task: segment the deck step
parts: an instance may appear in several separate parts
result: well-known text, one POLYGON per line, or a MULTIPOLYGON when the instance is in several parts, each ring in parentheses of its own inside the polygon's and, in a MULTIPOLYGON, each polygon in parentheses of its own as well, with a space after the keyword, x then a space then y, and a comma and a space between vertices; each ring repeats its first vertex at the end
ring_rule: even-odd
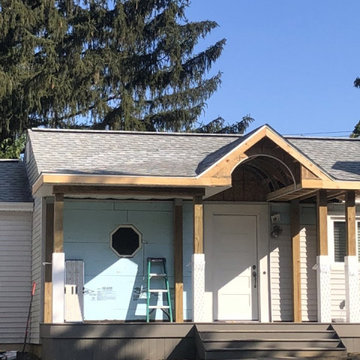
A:
POLYGON ((346 359, 347 354, 346 349, 335 331, 330 324, 296 324, 292 323, 278 324, 222 324, 215 323, 196 325, 196 341, 198 358, 202 360, 222 360, 251 359, 302 359, 306 358, 321 359, 346 359))
POLYGON ((331 349, 340 347, 339 342, 337 339, 322 340, 324 339, 316 340, 318 339, 299 339, 301 340, 293 339, 243 339, 241 340, 211 340, 203 341, 206 351, 221 349, 245 348, 249 349, 258 348, 274 349, 272 348, 283 349, 292 349, 297 348, 301 349, 306 348, 331 348, 331 349))
POLYGON ((217 351, 207 352, 205 359, 208 360, 224 360, 247 359, 282 359, 286 358, 291 359, 297 358, 301 359, 308 358, 315 359, 313 358, 331 360, 329 359, 343 360, 347 359, 347 355, 346 351, 342 350, 329 350, 325 348, 283 350, 279 349, 260 349, 243 349, 239 350, 231 349, 223 351, 217 351))
POLYGON ((246 322, 236 323, 232 323, 219 323, 197 324, 198 331, 214 331, 244 330, 249 331, 249 330, 256 331, 264 330, 269 331, 269 330, 280 331, 284 330, 289 331, 291 330, 296 331, 314 331, 333 330, 330 324, 325 323, 250 323, 246 322))
POLYGON ((295 335, 299 339, 332 339, 337 338, 336 333, 332 330, 318 330, 320 331, 313 330, 309 331, 303 330, 298 331, 294 330, 267 330, 269 331, 261 330, 223 330, 219 331, 202 331, 201 336, 203 340, 215 340, 219 338, 228 340, 235 339, 250 339, 248 338, 264 339, 268 338, 275 339, 293 339, 295 335))

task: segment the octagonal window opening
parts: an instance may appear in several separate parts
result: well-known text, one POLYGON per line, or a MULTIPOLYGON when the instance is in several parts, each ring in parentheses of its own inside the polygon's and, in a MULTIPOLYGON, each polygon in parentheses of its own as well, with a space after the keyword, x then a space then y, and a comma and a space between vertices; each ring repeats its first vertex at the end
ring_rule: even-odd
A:
POLYGON ((111 232, 110 237, 110 246, 113 251, 120 257, 134 257, 135 255, 141 247, 142 239, 142 235, 136 227, 132 225, 127 224, 125 225, 121 225, 111 232))

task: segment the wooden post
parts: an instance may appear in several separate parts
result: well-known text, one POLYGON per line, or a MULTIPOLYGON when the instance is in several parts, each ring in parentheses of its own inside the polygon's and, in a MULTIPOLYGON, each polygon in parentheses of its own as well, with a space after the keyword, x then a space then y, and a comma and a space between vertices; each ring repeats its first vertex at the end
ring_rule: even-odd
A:
POLYGON ((356 256, 356 226, 355 222, 356 218, 355 195, 355 191, 347 191, 345 199, 346 217, 346 242, 347 246, 346 255, 349 256, 356 256))
POLYGON ((204 253, 203 238, 203 203, 202 198, 201 196, 197 196, 195 198, 194 196, 193 207, 194 205, 193 213, 194 219, 193 242, 193 253, 196 254, 200 254, 204 253))
POLYGON ((54 234, 53 251, 56 253, 62 253, 63 251, 63 217, 64 199, 64 195, 60 193, 55 194, 54 211, 54 234))
POLYGON ((318 255, 328 255, 328 251, 327 230, 327 213, 328 215, 327 206, 327 195, 326 190, 319 190, 317 194, 317 225, 318 251, 318 255))
POLYGON ((175 301, 175 320, 178 324, 183 322, 183 211, 182 200, 176 198, 174 205, 174 266, 175 288, 175 293, 174 297, 175 301))
POLYGON ((53 240, 54 210, 54 204, 46 204, 46 227, 45 250, 45 265, 44 276, 45 280, 44 289, 44 323, 52 323, 52 269, 51 265, 53 249, 53 240))
POLYGON ((292 248, 292 257, 293 279, 293 316, 294 322, 302 322, 301 296, 301 280, 300 257, 300 224, 299 201, 295 200, 291 202, 291 226, 292 248))

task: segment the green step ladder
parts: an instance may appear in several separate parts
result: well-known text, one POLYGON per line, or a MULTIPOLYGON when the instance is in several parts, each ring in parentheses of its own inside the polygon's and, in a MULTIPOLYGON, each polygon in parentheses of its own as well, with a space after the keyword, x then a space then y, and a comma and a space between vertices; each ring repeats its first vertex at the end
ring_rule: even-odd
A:
POLYGON ((168 278, 166 268, 166 259, 161 257, 162 258, 147 257, 147 298, 146 317, 146 321, 150 323, 150 313, 157 309, 161 309, 165 313, 168 318, 170 322, 173 322, 173 317, 172 312, 170 291, 168 278), (157 300, 160 294, 164 303, 164 295, 166 295, 166 300, 167 304, 157 305, 150 305, 150 300, 151 294, 157 294, 157 300), (164 280, 164 288, 151 288, 151 280, 153 279, 164 280))

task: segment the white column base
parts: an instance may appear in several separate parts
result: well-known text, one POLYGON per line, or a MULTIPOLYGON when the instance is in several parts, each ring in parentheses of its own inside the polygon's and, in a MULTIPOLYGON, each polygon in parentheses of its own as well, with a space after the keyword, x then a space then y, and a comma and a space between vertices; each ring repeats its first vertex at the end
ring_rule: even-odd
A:
POLYGON ((360 322, 360 313, 359 290, 358 260, 356 256, 345 256, 345 282, 346 296, 345 300, 346 308, 346 321, 351 323, 360 322))
POLYGON ((331 322, 331 299, 330 276, 330 260, 328 255, 317 256, 317 264, 316 268, 317 272, 317 304, 318 312, 317 310, 318 318, 318 322, 325 322, 323 323, 331 322))
POLYGON ((65 315, 65 296, 64 292, 65 284, 65 253, 53 253, 52 256, 52 323, 64 323, 65 315))
POLYGON ((206 322, 205 305, 205 254, 192 254, 192 278, 193 308, 193 322, 206 322))

